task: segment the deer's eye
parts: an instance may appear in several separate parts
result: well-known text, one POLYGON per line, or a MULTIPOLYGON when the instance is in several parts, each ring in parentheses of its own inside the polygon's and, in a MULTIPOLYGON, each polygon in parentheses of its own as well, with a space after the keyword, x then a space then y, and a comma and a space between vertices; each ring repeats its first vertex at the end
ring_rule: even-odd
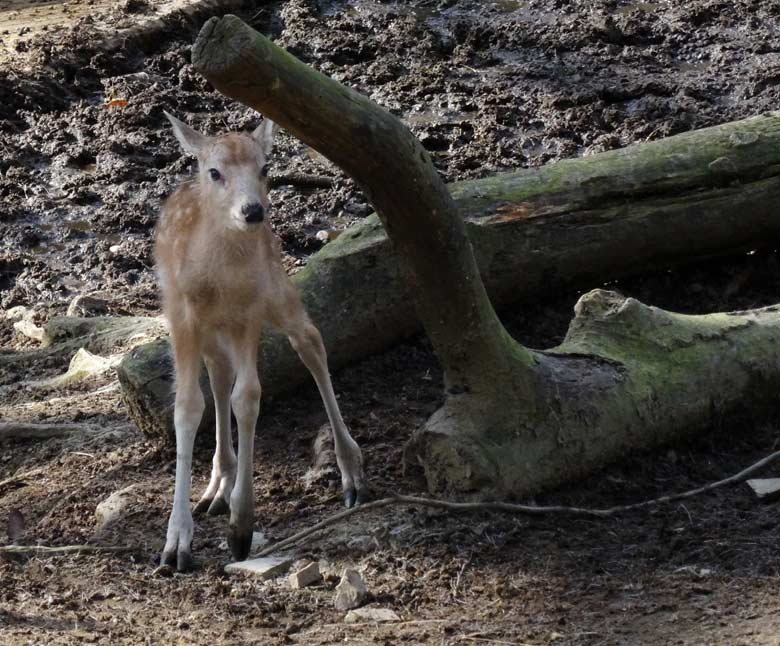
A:
POLYGON ((221 173, 216 169, 215 168, 211 168, 210 170, 209 168, 209 174, 212 180, 217 181, 221 179, 222 177, 221 173))
POLYGON ((266 177, 268 176, 269 168, 269 164, 266 164, 262 167, 261 172, 262 177, 266 177))

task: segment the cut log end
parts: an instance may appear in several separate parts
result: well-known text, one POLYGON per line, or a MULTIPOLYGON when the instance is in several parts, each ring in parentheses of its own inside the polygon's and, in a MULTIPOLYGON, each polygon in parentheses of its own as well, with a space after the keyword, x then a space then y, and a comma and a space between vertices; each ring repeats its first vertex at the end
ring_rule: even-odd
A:
POLYGON ((249 46, 252 41, 253 30, 237 17, 231 14, 220 17, 212 17, 205 24, 198 35, 192 49, 192 61, 194 66, 206 75, 211 74, 221 75, 240 59, 244 50, 249 46))

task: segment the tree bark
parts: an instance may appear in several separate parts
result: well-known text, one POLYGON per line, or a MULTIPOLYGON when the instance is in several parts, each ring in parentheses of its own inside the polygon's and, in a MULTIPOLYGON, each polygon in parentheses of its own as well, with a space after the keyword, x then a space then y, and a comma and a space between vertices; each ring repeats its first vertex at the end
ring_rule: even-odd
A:
POLYGON ((450 397, 405 448, 407 459, 423 467, 431 490, 453 490, 491 495, 524 495, 587 475, 631 450, 650 448, 701 432, 735 413, 763 414, 777 402, 777 384, 780 377, 780 305, 751 311, 691 316, 664 311, 608 291, 594 290, 583 296, 575 306, 575 315, 563 344, 547 352, 534 352, 535 400, 523 403, 513 396, 511 383, 498 382, 494 398, 464 394, 450 397))
POLYGON ((414 296, 415 306, 443 366, 447 389, 461 390, 472 385, 486 362, 497 366, 506 362, 504 329, 491 306, 461 218, 454 217, 457 207, 423 146, 403 123, 364 97, 303 64, 234 16, 209 20, 200 32, 192 51, 193 63, 218 90, 261 111, 342 168, 359 184, 375 208, 402 261, 401 268, 414 296), (313 124, 311 105, 312 97, 316 97, 318 112, 313 124), (428 245, 431 238, 446 241, 446 245, 428 245))
MULTIPOLYGON (((590 472, 630 448, 647 447, 698 429, 746 400, 757 405, 770 397, 767 383, 777 376, 779 327, 775 307, 739 315, 718 314, 707 317, 685 317, 642 306, 637 301, 597 290, 581 300, 567 340, 550 352, 531 352, 508 337, 486 297, 461 217, 422 147, 402 124, 368 100, 306 67, 233 16, 208 21, 193 48, 193 63, 216 88, 266 114, 349 172, 366 191, 387 231, 414 296, 416 309, 444 367, 447 402, 418 432, 408 450, 410 459, 422 461, 431 488, 522 495, 590 472)), ((735 159, 751 158, 761 138, 750 131, 731 138, 706 160, 705 184, 721 188, 712 201, 725 200, 738 173, 735 159)), ((533 203, 533 187, 525 186, 499 217, 507 222, 535 216, 560 217, 559 203, 533 203)), ((675 191, 686 184, 685 155, 700 156, 689 144, 665 159, 660 181, 675 191)), ((611 198, 617 164, 581 183, 585 210, 598 186, 611 198)), ((755 168, 748 180, 766 189, 766 168, 755 168)), ((573 191, 566 174, 557 178, 564 195, 573 191)), ((619 202, 605 213, 612 218, 629 207, 619 202)), ((634 172, 628 172, 630 191, 637 189, 634 172)), ((675 196, 685 204, 687 194, 675 196)), ((768 174, 776 178, 776 166, 768 174)))
MULTIPOLYGON (((462 216, 492 302, 499 305, 521 302, 557 290, 588 287, 631 274, 749 249, 780 237, 776 205, 780 202, 780 114, 773 113, 624 149, 449 185, 458 213, 462 216), (723 158, 731 159, 728 178, 713 170, 712 163, 723 158)), ((350 228, 309 259, 307 267, 294 278, 310 314, 324 336, 332 369, 385 349, 420 330, 410 291, 402 277, 396 256, 376 214, 350 228)), ((171 370, 168 341, 162 340, 135 349, 118 368, 126 402, 137 425, 153 437, 171 443, 171 370)), ((290 389, 309 377, 284 337, 270 336, 263 340, 264 394, 271 395, 290 389)), ((205 415, 204 428, 214 423, 205 415)))

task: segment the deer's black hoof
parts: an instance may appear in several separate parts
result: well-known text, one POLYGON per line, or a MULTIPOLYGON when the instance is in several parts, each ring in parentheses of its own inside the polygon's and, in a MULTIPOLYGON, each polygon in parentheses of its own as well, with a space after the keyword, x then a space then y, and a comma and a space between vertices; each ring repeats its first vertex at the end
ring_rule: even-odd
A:
POLYGON ((192 555, 190 551, 177 551, 177 570, 180 572, 188 572, 193 570, 195 565, 192 555))
POLYGON ((169 551, 164 551, 160 560, 160 567, 167 566, 180 572, 187 572, 194 569, 194 561, 190 551, 188 550, 179 550, 177 551, 171 550, 169 551))
POLYGON ((228 532, 227 541, 233 558, 237 561, 241 561, 246 560, 250 552, 252 543, 252 532, 250 527, 248 532, 244 530, 238 530, 231 527, 228 532))
POLYGON ((216 496, 208 507, 208 514, 213 516, 218 515, 224 515, 229 514, 230 510, 229 503, 220 495, 216 496))
POLYGON ((203 498, 193 507, 193 513, 198 515, 208 511, 210 507, 213 503, 214 499, 207 498, 203 498))

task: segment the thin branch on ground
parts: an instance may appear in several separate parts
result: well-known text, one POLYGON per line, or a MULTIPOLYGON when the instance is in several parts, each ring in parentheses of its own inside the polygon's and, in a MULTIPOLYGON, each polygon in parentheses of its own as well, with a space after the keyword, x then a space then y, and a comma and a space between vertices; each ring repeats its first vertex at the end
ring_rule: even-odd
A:
POLYGON ((269 184, 270 188, 274 188, 285 185, 292 185, 301 188, 332 188, 335 184, 335 178, 324 176, 318 176, 299 173, 290 173, 288 174, 276 175, 269 178, 269 184))
POLYGON ((45 472, 45 468, 37 468, 18 474, 17 474, 0 481, 0 491, 7 486, 13 484, 15 485, 28 478, 39 475, 45 472))
POLYGON ((423 497, 403 495, 392 496, 344 510, 326 518, 312 526, 260 550, 255 556, 260 557, 292 546, 309 536, 325 528, 340 522, 354 514, 369 511, 383 507, 402 504, 436 508, 454 512, 471 512, 488 511, 537 516, 556 514, 583 517, 606 518, 617 514, 651 507, 693 497, 729 485, 739 483, 762 468, 780 459, 780 451, 776 451, 732 476, 688 491, 664 496, 631 504, 615 506, 603 509, 584 508, 564 506, 535 506, 496 501, 476 502, 456 502, 423 497))
POLYGON ((7 545, 5 546, 0 546, 0 554, 30 555, 33 556, 49 556, 79 553, 120 553, 140 551, 140 548, 129 546, 107 546, 85 545, 50 546, 36 545, 7 545))

